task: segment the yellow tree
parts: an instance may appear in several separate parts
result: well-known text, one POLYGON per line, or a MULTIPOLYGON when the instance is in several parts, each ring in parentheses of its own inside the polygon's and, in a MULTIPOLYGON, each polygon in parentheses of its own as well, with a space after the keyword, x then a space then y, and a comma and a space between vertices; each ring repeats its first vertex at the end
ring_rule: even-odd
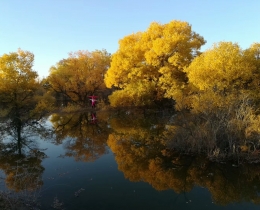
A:
POLYGON ((185 71, 188 73, 189 81, 201 90, 213 90, 216 92, 220 91, 224 93, 232 91, 236 89, 244 89, 247 83, 251 81, 253 76, 253 71, 255 71, 255 65, 249 60, 247 56, 244 56, 244 51, 236 44, 229 42, 221 42, 214 45, 213 48, 205 52, 195 59, 191 64, 185 71))
POLYGON ((25 51, 18 49, 18 52, 13 52, 9 54, 5 54, 0 57, 0 104, 3 111, 1 112, 2 116, 9 116, 13 115, 13 117, 19 118, 23 115, 28 114, 28 111, 32 110, 35 106, 36 102, 34 98, 36 91, 40 88, 39 83, 37 80, 37 73, 32 70, 34 58, 34 56, 31 52, 25 51))
POLYGON ((69 57, 60 61, 54 66, 51 67, 49 76, 47 79, 52 90, 66 98, 70 101, 77 104, 84 106, 89 100, 88 96, 93 94, 97 94, 97 91, 104 90, 105 88, 104 80, 104 76, 106 72, 109 67, 110 61, 110 55, 107 51, 103 50, 101 51, 97 50, 92 52, 84 51, 80 51, 73 53, 69 54, 69 57))
POLYGON ((32 69, 33 68, 34 56, 31 52, 18 49, 19 51, 6 54, 0 57, 0 98, 1 116, 4 117, 19 118, 24 121, 26 121, 34 117, 38 117, 42 116, 42 112, 49 111, 51 107, 52 103, 52 99, 45 94, 46 92, 43 87, 40 80, 39 81, 37 72, 32 69))
POLYGON ((238 46, 240 45, 229 42, 220 42, 196 58, 185 71, 187 74, 190 84, 195 87, 194 94, 192 97, 192 107, 196 109, 205 110, 205 106, 218 107, 227 107, 228 104, 232 104, 233 102, 238 100, 238 98, 241 94, 252 95, 252 92, 256 92, 257 86, 257 79, 259 82, 259 62, 256 57, 257 55, 256 49, 253 47, 245 51, 238 46))
POLYGON ((5 54, 0 57, 0 106, 1 110, 0 113, 1 117, 8 119, 12 123, 7 127, 11 126, 17 136, 18 148, 21 148, 21 134, 23 125, 27 125, 33 123, 31 122, 42 117, 42 113, 49 109, 52 105, 44 102, 44 91, 40 91, 41 87, 40 81, 36 78, 38 77, 37 72, 32 69, 34 60, 34 56, 31 52, 18 49, 18 51, 7 54, 5 54))
POLYGON ((246 50, 242 50, 238 44, 230 42, 220 42, 193 60, 189 67, 185 69, 191 86, 194 87, 193 91, 189 96, 189 103, 193 114, 199 119, 192 122, 197 126, 209 129, 190 129, 193 131, 199 130, 198 135, 205 134, 203 138, 195 138, 201 140, 205 143, 210 140, 212 143, 208 145, 217 145, 220 152, 224 151, 234 155, 238 148, 250 144, 258 144, 259 129, 257 128, 259 125, 255 102, 260 100, 258 91, 259 83, 259 48, 256 44, 246 50), (224 149, 225 144, 228 148, 224 149), (205 130, 205 132, 200 131, 205 130))
POLYGON ((260 85, 260 43, 254 43, 249 47, 251 48, 246 49, 244 55, 245 53, 246 58, 253 64, 255 68, 253 68, 252 74, 252 78, 249 84, 248 83, 248 88, 253 96, 253 98, 255 98, 257 103, 259 104, 260 102, 260 93, 258 89, 259 89, 260 85))
POLYGON ((188 66, 193 59, 200 53, 199 49, 206 42, 200 35, 191 30, 191 26, 187 22, 177 21, 172 21, 167 24, 152 23, 146 32, 140 32, 126 36, 119 41, 119 49, 112 57, 111 67, 108 70, 105 76, 105 83, 108 88, 115 87, 119 89, 110 96, 110 101, 112 106, 141 105, 150 104, 155 100, 160 100, 165 97, 175 99, 186 85, 187 80, 186 73, 182 70, 188 66))

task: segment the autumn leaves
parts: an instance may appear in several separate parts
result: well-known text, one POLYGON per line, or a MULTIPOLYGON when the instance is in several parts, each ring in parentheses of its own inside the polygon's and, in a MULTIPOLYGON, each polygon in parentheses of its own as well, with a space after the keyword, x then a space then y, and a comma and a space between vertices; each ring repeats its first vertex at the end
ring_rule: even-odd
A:
POLYGON ((99 51, 97 50, 92 52, 84 51, 79 51, 73 54, 70 54, 68 58, 62 60, 55 65, 51 67, 49 76, 46 81, 50 85, 50 90, 56 93, 57 95, 67 99, 71 103, 84 107, 86 107, 89 103, 89 96, 97 93, 106 89, 104 82, 104 75, 109 67, 110 61, 110 55, 106 50, 99 51))
POLYGON ((109 97, 111 106, 126 106, 153 105, 155 101, 159 101, 164 98, 175 98, 187 82, 186 74, 182 71, 188 66, 192 60, 199 52, 200 47, 206 42, 202 37, 191 30, 191 27, 188 23, 179 21, 173 21, 169 23, 162 25, 158 23, 152 23, 147 31, 134 34, 125 37, 119 41, 120 46, 117 52, 113 55, 111 65, 105 77, 105 82, 108 87, 116 87, 120 89, 116 91, 109 97))
POLYGON ((105 82, 108 88, 113 87, 119 88, 109 97, 111 106, 127 106, 152 105, 155 101, 159 101, 165 98, 173 99, 176 103, 176 109, 189 109, 193 107, 192 96, 208 91, 212 91, 216 94, 230 94, 236 92, 237 95, 242 91, 249 94, 254 93, 254 99, 259 100, 259 96, 255 91, 259 83, 259 58, 260 44, 254 44, 248 49, 242 50, 237 43, 227 42, 223 42, 216 44, 210 49, 202 53, 198 50, 206 42, 201 36, 193 31, 188 23, 179 21, 173 21, 167 24, 152 23, 146 32, 140 32, 125 37, 119 41, 120 46, 117 52, 113 55, 110 68, 108 70, 105 77, 105 82))

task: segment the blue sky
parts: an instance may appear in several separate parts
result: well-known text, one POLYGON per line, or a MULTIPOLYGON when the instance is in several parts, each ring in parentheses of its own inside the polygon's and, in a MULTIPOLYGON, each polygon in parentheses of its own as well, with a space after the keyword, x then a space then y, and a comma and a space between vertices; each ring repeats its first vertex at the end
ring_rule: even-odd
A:
POLYGON ((0 55, 15 51, 19 48, 33 52, 35 56, 34 70, 37 71, 40 77, 49 75, 49 68, 60 60, 68 57, 68 53, 80 50, 85 50, 92 51, 96 49, 104 49, 113 54, 118 48, 118 40, 129 34, 141 31, 145 31, 153 21, 163 23, 167 23, 173 20, 188 21, 192 26, 193 30, 204 37, 207 43, 202 49, 203 50, 210 48, 212 44, 221 41, 228 41, 237 42, 243 49, 247 48, 254 42, 260 42, 260 0, 0 0, 0 55))

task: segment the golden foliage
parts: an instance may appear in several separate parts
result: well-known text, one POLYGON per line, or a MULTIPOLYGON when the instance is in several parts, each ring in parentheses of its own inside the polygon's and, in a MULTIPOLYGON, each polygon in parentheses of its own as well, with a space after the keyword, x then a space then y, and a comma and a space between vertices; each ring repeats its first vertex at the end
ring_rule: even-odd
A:
POLYGON ((112 93, 113 94, 109 96, 110 104, 110 105, 114 107, 137 106, 151 105, 153 102, 154 95, 155 89, 155 84, 153 83, 147 83, 135 82, 137 83, 132 83, 128 85, 128 86, 121 90, 117 90, 112 93))
POLYGON ((44 96, 44 91, 40 93, 39 90, 42 89, 40 82, 37 79, 38 75, 37 75, 36 71, 32 70, 34 60, 34 56, 31 52, 18 49, 19 51, 6 54, 0 57, 0 103, 2 116, 14 118, 18 118, 21 120, 27 120, 32 117, 33 117, 36 112, 34 110, 36 106, 39 114, 43 111, 46 111, 47 107, 42 105, 46 102, 40 96, 44 96))
POLYGON ((245 85, 253 79, 253 72, 255 71, 256 67, 244 53, 238 45, 230 42, 221 42, 214 45, 213 48, 203 53, 193 61, 189 67, 185 69, 188 75, 189 81, 200 90, 204 90, 225 91, 231 91, 244 88, 245 85))
POLYGON ((154 100, 159 100, 164 97, 171 98, 175 98, 175 96, 180 89, 183 89, 187 81, 186 75, 183 69, 188 66, 191 61, 199 54, 199 49, 205 42, 201 36, 191 30, 191 26, 187 22, 177 21, 172 21, 167 24, 152 23, 146 32, 139 32, 125 37, 119 41, 119 49, 112 57, 111 67, 108 70, 105 76, 105 80, 106 86, 110 88, 113 86, 123 90, 122 91, 112 95, 110 100, 114 106, 129 104, 129 101, 133 101, 133 94, 135 97, 133 103, 139 104, 143 104, 142 100, 145 96, 147 99, 147 92, 150 92, 148 103, 154 100), (139 84, 148 89, 144 92, 140 87, 139 84), (129 94, 129 99, 126 98, 129 94))
POLYGON ((104 75, 109 67, 110 61, 110 54, 103 50, 101 51, 97 50, 92 52, 84 51, 80 51, 70 54, 68 58, 60 61, 54 66, 50 67, 50 74, 47 79, 52 89, 57 93, 61 94, 66 97, 73 102, 82 106, 83 106, 90 102, 88 96, 95 93, 99 90, 104 90, 105 86, 104 81, 104 75))
POLYGON ((27 51, 23 51, 20 49, 18 49, 18 52, 14 52, 9 54, 4 54, 0 59, 0 92, 2 97, 2 101, 7 103, 13 101, 17 102, 19 101, 23 102, 30 98, 32 92, 35 92, 39 86, 36 80, 37 76, 38 76, 36 72, 32 70, 33 63, 34 59, 34 55, 27 51), (4 98, 2 94, 6 95, 4 98))

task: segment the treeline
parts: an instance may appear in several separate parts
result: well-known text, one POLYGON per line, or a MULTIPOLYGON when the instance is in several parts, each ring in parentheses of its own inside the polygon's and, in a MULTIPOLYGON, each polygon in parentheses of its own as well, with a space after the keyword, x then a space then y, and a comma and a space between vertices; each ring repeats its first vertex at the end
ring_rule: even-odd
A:
MULTIPOLYGON (((209 103, 217 107, 225 106, 230 101, 237 100, 237 96, 242 94, 250 98, 250 104, 259 104, 260 66, 260 44, 256 43, 243 51, 237 43, 227 42, 221 42, 216 44, 210 49, 202 53, 198 50, 206 43, 203 37, 196 33, 187 22, 177 21, 172 21, 167 24, 152 23, 146 31, 129 35, 119 41, 119 49, 112 56, 106 50, 86 51, 79 51, 69 54, 68 58, 63 59, 50 68, 49 75, 41 81, 38 80, 36 71, 32 70, 34 55, 30 52, 19 49, 18 52, 5 54, 0 58, 1 62, 0 70, 1 80, 1 92, 11 91, 15 92, 19 88, 24 91, 43 88, 48 91, 58 100, 82 106, 89 102, 88 95, 99 94, 109 96, 110 105, 115 107, 132 106, 145 106, 162 105, 168 99, 175 103, 175 109, 180 110, 186 109, 200 111, 209 103), (16 81, 16 90, 9 86, 16 81), (41 88, 32 86, 37 82, 41 84, 41 88), (27 78, 22 79, 23 75, 27 78)), ((7 104, 8 100, 4 97, 2 101, 7 104)))

